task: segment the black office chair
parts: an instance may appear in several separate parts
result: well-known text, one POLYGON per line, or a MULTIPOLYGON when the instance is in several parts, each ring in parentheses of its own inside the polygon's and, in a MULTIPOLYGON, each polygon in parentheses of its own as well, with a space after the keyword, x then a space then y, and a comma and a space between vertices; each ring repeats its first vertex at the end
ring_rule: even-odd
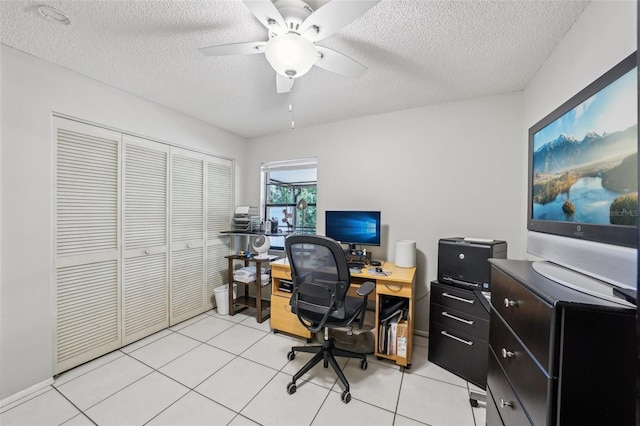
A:
POLYGON ((287 391, 290 395, 296 392, 296 381, 322 360, 326 369, 330 363, 345 388, 340 398, 345 404, 351 400, 349 384, 334 356, 354 358, 360 359, 360 369, 367 370, 367 355, 335 348, 329 337, 329 328, 348 326, 357 320, 360 328, 363 324, 368 295, 375 289, 374 282, 365 282, 356 290, 360 298, 346 296, 350 283, 350 275, 346 256, 340 244, 331 238, 314 235, 293 235, 286 238, 285 247, 290 264, 293 284, 293 292, 290 301, 291 309, 303 325, 314 334, 324 329, 324 340, 322 346, 294 346, 288 354, 288 359, 293 361, 296 352, 316 353, 293 377, 292 381, 287 386, 287 391))

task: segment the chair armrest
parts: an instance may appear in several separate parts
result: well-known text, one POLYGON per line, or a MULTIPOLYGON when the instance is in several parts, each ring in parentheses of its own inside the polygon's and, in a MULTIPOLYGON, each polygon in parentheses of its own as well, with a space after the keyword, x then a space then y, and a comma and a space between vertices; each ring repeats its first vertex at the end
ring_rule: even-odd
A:
POLYGON ((365 297, 369 295, 375 288, 375 283, 370 281, 365 281, 367 282, 362 283, 360 287, 357 289, 356 293, 360 296, 365 297))

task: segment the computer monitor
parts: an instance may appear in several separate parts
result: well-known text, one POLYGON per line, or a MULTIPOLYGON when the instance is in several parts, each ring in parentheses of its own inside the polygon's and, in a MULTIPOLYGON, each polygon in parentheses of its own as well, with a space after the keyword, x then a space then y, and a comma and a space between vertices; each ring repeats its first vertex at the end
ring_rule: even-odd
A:
POLYGON ((339 211, 333 210, 325 212, 325 235, 336 240, 343 244, 348 244, 351 251, 356 250, 356 245, 380 246, 381 238, 381 216, 380 211, 339 211))

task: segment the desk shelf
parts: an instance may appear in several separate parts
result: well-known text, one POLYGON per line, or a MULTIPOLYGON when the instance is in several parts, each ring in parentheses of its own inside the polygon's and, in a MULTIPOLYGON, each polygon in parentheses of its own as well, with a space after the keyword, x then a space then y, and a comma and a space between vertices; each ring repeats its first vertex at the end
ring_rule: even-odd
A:
POLYGON ((233 291, 229 291, 229 314, 232 316, 248 307, 256 308, 256 319, 259 324, 269 318, 271 313, 271 304, 269 300, 262 300, 261 295, 262 286, 261 281, 261 272, 263 264, 267 264, 271 261, 267 259, 248 258, 244 256, 235 255, 225 256, 229 261, 228 270, 228 278, 231 289, 234 284, 244 286, 244 295, 238 295, 234 300, 233 291), (250 265, 251 263, 255 263, 256 271, 256 281, 246 282, 234 280, 234 265, 236 261, 242 261, 245 267, 250 265), (255 286, 256 297, 249 296, 249 290, 250 286, 255 286), (236 309, 235 305, 241 306, 241 309, 236 309))

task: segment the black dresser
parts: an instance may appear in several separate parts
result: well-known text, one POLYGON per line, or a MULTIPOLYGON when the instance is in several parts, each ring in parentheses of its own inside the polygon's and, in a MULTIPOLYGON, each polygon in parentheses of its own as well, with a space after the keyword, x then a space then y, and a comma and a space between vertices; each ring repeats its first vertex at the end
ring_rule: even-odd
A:
POLYGON ((431 287, 428 360, 484 389, 486 385, 487 363, 487 344, 489 333, 489 303, 480 290, 471 290, 433 281, 431 287))
POLYGON ((490 330, 487 385, 487 425, 635 425, 635 389, 636 367, 635 329, 635 308, 629 308, 579 292, 543 277, 533 270, 532 262, 496 259, 492 263, 490 330))

